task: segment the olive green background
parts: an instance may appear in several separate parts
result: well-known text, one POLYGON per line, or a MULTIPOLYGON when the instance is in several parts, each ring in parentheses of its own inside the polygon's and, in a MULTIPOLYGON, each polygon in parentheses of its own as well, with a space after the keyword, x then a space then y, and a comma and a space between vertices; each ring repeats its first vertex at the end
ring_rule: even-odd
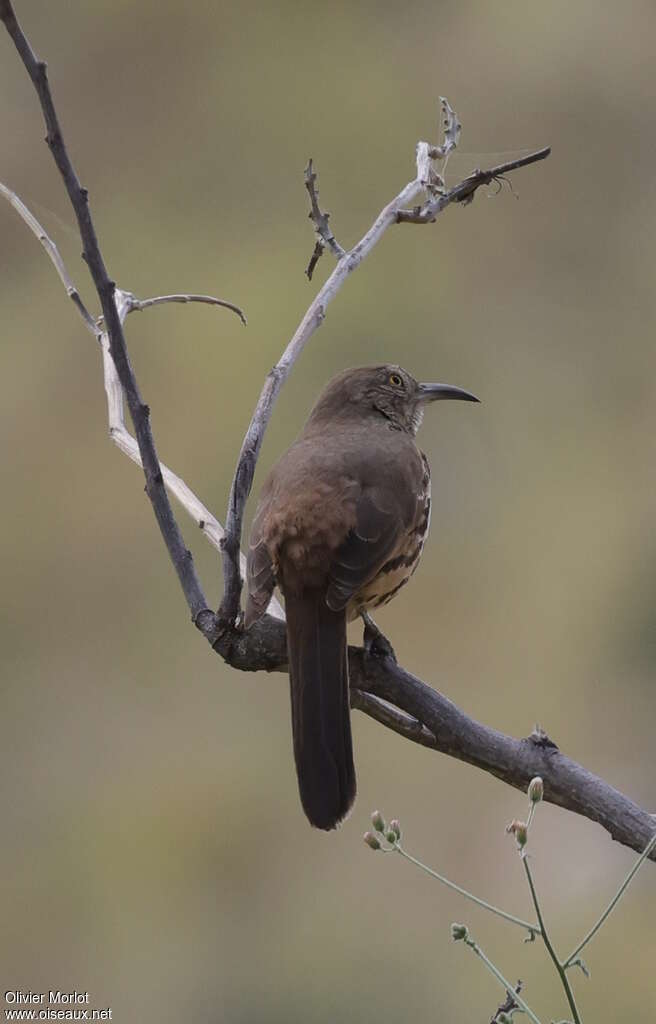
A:
MULTIPOLYGON (((310 285, 303 273, 314 244, 301 171, 311 155, 336 236, 349 247, 413 174, 415 142, 436 137, 438 93, 448 96, 465 126, 448 181, 528 147, 554 146, 550 160, 513 175, 514 191, 480 190, 472 207, 450 209, 434 226, 393 228, 340 293, 281 393, 265 443, 257 479, 296 434, 316 393, 334 371, 367 361, 398 361, 419 377, 456 383, 481 395, 483 405, 431 408, 420 437, 434 468, 434 511, 431 538, 413 585, 379 616, 402 661, 478 719, 517 736, 539 721, 565 751, 655 812, 654 731, 656 724, 656 383, 654 262, 656 105, 653 83, 656 9, 652 3, 276 3, 70 2, 53 5, 17 0, 18 15, 49 72, 70 153, 87 188, 110 275, 141 297, 180 289, 215 293, 244 305, 250 325, 207 307, 163 307, 130 317, 126 334, 162 456, 221 518, 236 455, 260 387, 330 267, 326 255, 310 285)), ((567 1014, 543 950, 394 858, 375 856, 360 841, 374 807, 401 818, 410 851, 520 916, 531 913, 520 863, 503 826, 526 808, 523 796, 468 766, 416 747, 358 714, 353 715, 360 795, 350 820, 331 836, 311 831, 300 811, 292 763, 286 678, 228 670, 194 631, 136 469, 108 440, 100 359, 39 244, 7 204, 0 207, 0 428, 2 439, 1 793, 1 989, 89 989, 91 1007, 112 1006, 116 1022, 487 1021, 504 994, 473 955, 450 940, 450 922, 463 921, 508 976, 525 980, 525 995, 545 1022, 567 1014)), ((533 866, 556 942, 565 953, 586 930, 633 860, 602 829, 545 805, 532 832, 533 866)), ((0 179, 17 190, 53 235, 92 310, 97 311, 70 208, 47 149, 37 99, 4 32, 0 36, 0 179)), ((586 956, 593 978, 574 977, 585 1020, 651 1023, 655 1016, 655 869, 647 866, 586 956)), ((181 521, 212 602, 221 590, 219 559, 181 512, 181 521)))

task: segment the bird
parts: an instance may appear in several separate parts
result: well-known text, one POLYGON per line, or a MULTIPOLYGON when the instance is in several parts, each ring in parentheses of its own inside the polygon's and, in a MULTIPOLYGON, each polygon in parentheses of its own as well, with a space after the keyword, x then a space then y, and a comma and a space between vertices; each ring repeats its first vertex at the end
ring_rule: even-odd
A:
POLYGON ((429 528, 431 509, 431 475, 428 459, 414 441, 427 404, 437 400, 479 401, 471 392, 443 383, 421 383, 397 364, 348 368, 330 380, 317 399, 301 433, 273 467, 262 486, 249 538, 246 575, 247 591, 244 624, 246 630, 265 613, 276 584, 284 596, 290 685, 293 748, 301 803, 311 825, 321 830, 333 830, 348 814, 356 798, 356 781, 351 734, 346 623, 360 616, 375 629, 368 612, 388 603, 405 585, 417 568, 429 528))

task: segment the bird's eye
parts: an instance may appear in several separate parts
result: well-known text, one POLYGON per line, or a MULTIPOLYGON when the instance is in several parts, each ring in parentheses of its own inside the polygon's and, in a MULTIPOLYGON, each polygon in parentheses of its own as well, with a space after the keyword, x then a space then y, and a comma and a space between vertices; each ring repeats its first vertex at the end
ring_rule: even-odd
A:
POLYGON ((398 387, 402 387, 403 383, 402 378, 397 373, 392 373, 389 377, 389 381, 393 386, 398 387))

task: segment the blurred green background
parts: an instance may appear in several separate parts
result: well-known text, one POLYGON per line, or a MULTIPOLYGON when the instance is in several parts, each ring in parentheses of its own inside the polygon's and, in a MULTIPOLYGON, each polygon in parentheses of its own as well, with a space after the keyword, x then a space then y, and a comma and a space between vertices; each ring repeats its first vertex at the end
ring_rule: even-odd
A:
MULTIPOLYGON (((656 641, 656 366, 652 239, 656 214, 656 97, 653 86, 656 9, 652 3, 279 3, 67 2, 56 6, 17 0, 18 15, 49 72, 69 148, 90 199, 109 273, 138 296, 185 290, 215 293, 244 305, 250 325, 207 307, 162 307, 129 319, 128 340, 162 456, 221 518, 236 455, 259 389, 330 266, 326 255, 310 285, 303 273, 313 245, 301 172, 314 157, 323 202, 341 244, 352 245, 413 173, 415 142, 436 137, 438 93, 448 96, 465 126, 448 181, 528 147, 553 144, 550 160, 513 175, 515 191, 480 190, 472 207, 451 209, 434 226, 394 228, 342 290, 279 398, 255 482, 298 431, 318 389, 344 365, 397 360, 423 379, 442 379, 471 389, 483 399, 482 407, 440 406, 428 414, 421 438, 434 470, 434 528, 414 585, 379 616, 402 661, 482 721, 519 736, 539 721, 567 752, 653 811, 656 641)), ((395 859, 376 858, 360 841, 374 806, 401 818, 410 851, 517 914, 530 913, 523 875, 504 824, 525 810, 522 796, 474 769, 411 745, 355 713, 359 798, 350 820, 334 835, 311 832, 300 810, 293 773, 286 677, 238 674, 223 665, 192 627, 135 467, 109 443, 99 357, 38 243, 7 204, 0 207, 2 503, 2 932, 0 962, 3 989, 89 989, 91 1007, 112 1006, 116 1021, 488 1021, 503 994, 477 961, 450 939, 450 921, 462 920, 546 1020, 567 1014, 543 951, 395 859)), ((590 823, 545 805, 534 828, 534 868, 557 943, 568 952, 612 893, 634 857, 590 823)), ((56 239, 91 309, 97 311, 68 202, 47 150, 36 96, 3 32, 0 65, 1 180, 17 190, 56 239)), ((575 978, 586 1020, 654 1022, 654 868, 647 866, 587 955, 593 979, 575 978)), ((207 593, 219 601, 219 559, 182 517, 207 593)))

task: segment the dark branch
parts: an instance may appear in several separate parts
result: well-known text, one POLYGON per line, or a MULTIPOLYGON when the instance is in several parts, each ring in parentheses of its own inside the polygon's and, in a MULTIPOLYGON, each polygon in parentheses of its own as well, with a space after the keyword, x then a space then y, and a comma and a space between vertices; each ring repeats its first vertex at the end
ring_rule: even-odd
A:
POLYGON ((478 169, 457 185, 437 197, 430 199, 422 206, 409 210, 400 210, 397 215, 397 223, 425 224, 434 222, 438 214, 451 203, 461 203, 466 205, 472 202, 476 191, 479 187, 499 180, 511 171, 548 158, 552 147, 546 147, 520 158, 496 166, 486 170, 478 169))
POLYGON ((173 513, 165 487, 150 425, 148 406, 143 401, 130 363, 122 327, 114 299, 115 284, 109 277, 100 250, 88 203, 88 192, 81 185, 66 149, 47 78, 46 64, 38 60, 15 16, 10 0, 0 0, 0 17, 12 39, 37 92, 46 125, 46 140, 63 180, 76 216, 83 245, 83 255, 89 269, 100 300, 110 342, 110 350, 128 403, 146 479, 146 492, 152 504, 157 521, 193 617, 197 616, 207 605, 190 553, 186 547, 173 513))
POLYGON ((350 701, 351 707, 362 711, 379 723, 404 737, 427 747, 436 748, 436 737, 417 719, 406 714, 387 702, 365 691, 351 687, 350 701))
POLYGON ((313 168, 313 161, 310 159, 304 173, 304 182, 310 198, 311 208, 308 216, 314 223, 317 236, 315 247, 306 271, 307 278, 311 280, 317 263, 323 253, 326 246, 330 248, 338 259, 345 255, 345 251, 339 244, 329 226, 330 213, 321 211, 318 201, 319 192, 316 183, 316 173, 313 168))
MULTIPOLYGON (((602 779, 567 757, 543 731, 536 728, 528 738, 515 739, 472 719, 446 697, 390 659, 367 655, 363 648, 350 646, 349 665, 352 705, 403 737, 486 771, 511 786, 525 792, 532 778, 539 775, 544 781, 544 799, 598 823, 616 840, 641 853, 656 830, 656 819, 602 779)), ((214 650, 234 667, 248 671, 283 671, 287 666, 285 623, 265 615, 247 633, 231 627, 217 628, 213 642, 214 650)), ((656 861, 656 849, 651 858, 656 861)))

